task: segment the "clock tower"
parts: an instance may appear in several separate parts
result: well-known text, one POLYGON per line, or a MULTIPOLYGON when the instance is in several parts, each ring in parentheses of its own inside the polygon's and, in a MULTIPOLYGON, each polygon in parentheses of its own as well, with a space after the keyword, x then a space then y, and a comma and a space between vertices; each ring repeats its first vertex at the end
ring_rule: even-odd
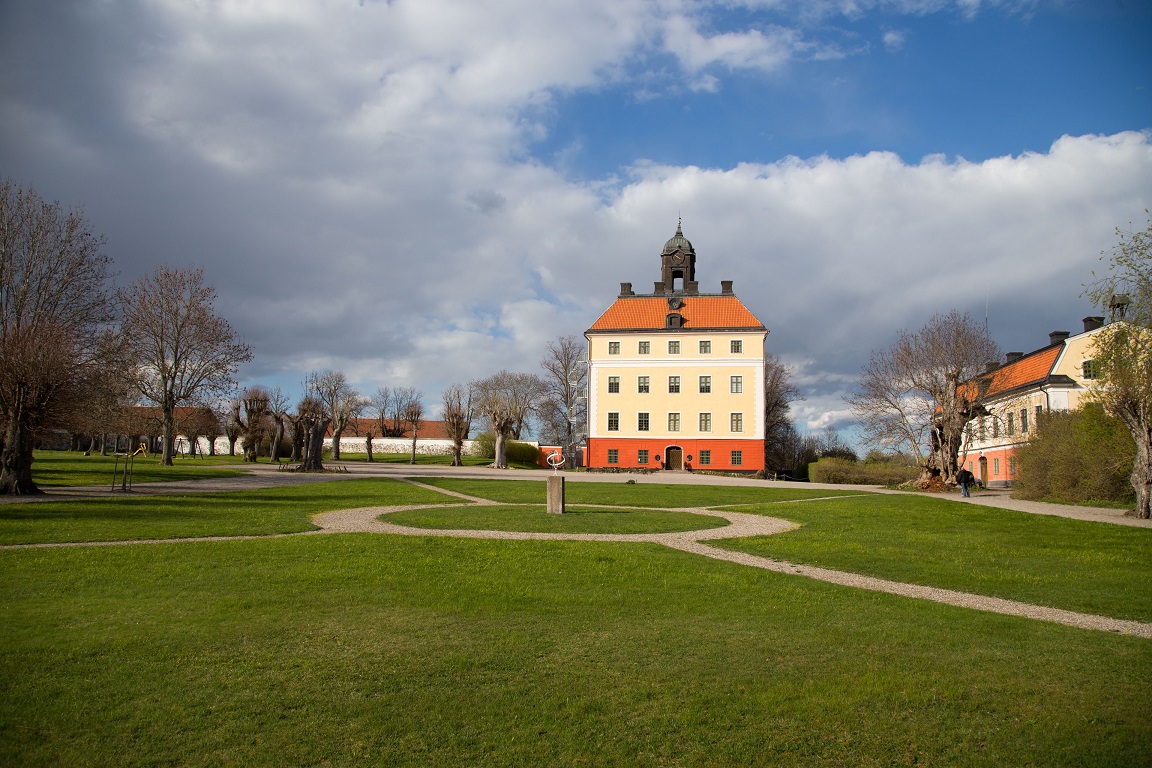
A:
POLYGON ((675 235, 665 243, 661 256, 661 280, 654 283, 654 293, 658 295, 699 295, 698 284, 695 278, 695 268, 696 256, 693 246, 682 233, 681 223, 679 221, 675 235))

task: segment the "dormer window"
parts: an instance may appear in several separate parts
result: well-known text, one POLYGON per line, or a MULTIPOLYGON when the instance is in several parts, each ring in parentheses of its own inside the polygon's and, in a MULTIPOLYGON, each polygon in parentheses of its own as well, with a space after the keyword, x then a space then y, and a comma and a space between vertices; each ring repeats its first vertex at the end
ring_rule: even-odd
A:
POLYGON ((666 315, 666 328, 671 329, 677 329, 682 328, 684 319, 682 315, 674 313, 666 315))
POLYGON ((1099 365, 1093 360, 1084 360, 1082 364, 1082 374, 1084 379, 1089 380, 1095 380, 1099 378, 1099 365))

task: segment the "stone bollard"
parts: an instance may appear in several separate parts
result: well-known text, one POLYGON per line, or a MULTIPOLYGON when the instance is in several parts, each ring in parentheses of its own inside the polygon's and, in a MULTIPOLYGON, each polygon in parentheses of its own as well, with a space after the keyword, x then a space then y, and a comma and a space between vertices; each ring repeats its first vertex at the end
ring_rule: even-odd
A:
POLYGON ((560 475, 552 475, 547 478, 547 512, 550 514, 563 514, 565 510, 564 489, 564 477, 560 475))

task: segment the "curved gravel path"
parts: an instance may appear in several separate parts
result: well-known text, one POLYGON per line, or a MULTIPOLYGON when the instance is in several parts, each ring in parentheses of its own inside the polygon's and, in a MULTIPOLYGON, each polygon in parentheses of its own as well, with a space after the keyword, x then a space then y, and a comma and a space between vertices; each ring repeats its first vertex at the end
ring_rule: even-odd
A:
MULTIPOLYGON (((797 528, 796 524, 785 520, 718 509, 682 508, 676 510, 728 520, 727 526, 702 530, 654 534, 621 534, 557 533, 413 528, 389 523, 379 518, 398 511, 446 506, 442 505, 407 505, 391 507, 376 507, 330 512, 314 516, 313 522, 326 532, 368 532, 415 536, 437 536, 482 539, 520 540, 557 540, 654 543, 715 559, 787 574, 799 575, 835 584, 997 613, 1063 624, 1080 628, 1114 632, 1152 639, 1152 623, 1116 619, 951 590, 899 582, 812 566, 801 565, 723 549, 703 543, 709 540, 776 534, 797 528)), ((407 479, 411 484, 450 495, 474 505, 493 505, 497 502, 448 491, 407 479)), ((635 507, 613 507, 605 505, 566 505, 627 509, 635 507)))

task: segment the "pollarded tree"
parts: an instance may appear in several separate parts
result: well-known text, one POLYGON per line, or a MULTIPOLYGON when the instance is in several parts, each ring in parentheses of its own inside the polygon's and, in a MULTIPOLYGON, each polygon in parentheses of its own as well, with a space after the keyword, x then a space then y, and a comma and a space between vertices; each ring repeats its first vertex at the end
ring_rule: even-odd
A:
POLYGON ((364 400, 359 393, 348 381, 343 371, 328 371, 311 374, 304 387, 316 398, 322 402, 328 415, 333 437, 332 460, 340 460, 340 444, 343 432, 351 421, 359 415, 365 406, 364 400))
POLYGON ((416 465, 416 451, 418 435, 424 416, 424 405, 422 400, 423 394, 412 387, 406 398, 407 402, 405 408, 405 420, 412 433, 411 444, 411 464, 416 465))
POLYGON ((544 386, 540 378, 530 374, 509 372, 505 370, 486 378, 472 383, 476 412, 488 419, 495 438, 496 453, 494 467, 507 468, 506 442, 511 437, 519 438, 523 428, 541 400, 544 386))
POLYGON ((917 332, 901 331, 896 342, 886 349, 873 352, 861 375, 858 392, 846 398, 860 422, 866 441, 889 448, 907 448, 923 468, 921 484, 936 475, 949 484, 955 482, 958 454, 964 438, 964 428, 971 419, 984 413, 985 389, 977 385, 977 379, 1000 354, 986 327, 967 314, 954 310, 949 313, 935 315, 917 332))
POLYGON ((185 269, 162 266, 136 281, 119 295, 122 308, 122 331, 135 365, 134 384, 144 399, 160 408, 162 416, 162 464, 172 465, 176 407, 210 401, 229 393, 235 385, 233 377, 239 365, 252 359, 250 348, 238 339, 230 324, 214 312, 216 290, 204 281, 203 268, 185 269))
POLYGON ((1137 499, 1136 516, 1147 519, 1152 515, 1152 219, 1143 231, 1123 232, 1118 229, 1119 244, 1101 256, 1108 263, 1108 272, 1093 283, 1085 293, 1098 305, 1111 310, 1111 322, 1094 338, 1093 355, 1098 374, 1091 395, 1107 412, 1123 421, 1135 441, 1136 451, 1131 480, 1137 499))
POLYGON ((244 441, 243 450, 245 461, 255 463, 257 458, 259 442, 267 437, 268 429, 267 417, 269 413, 270 392, 262 387, 248 387, 234 403, 232 418, 240 426, 244 441))
POLYGON ((109 259, 101 253, 104 240, 93 234, 82 214, 42 200, 35 191, 5 179, 0 184, 0 420, 0 494, 40 494, 32 479, 33 439, 37 431, 68 421, 68 413, 93 391, 86 381, 96 377, 114 348, 104 329, 112 313, 107 283, 109 259))
POLYGON ((471 385, 466 387, 459 384, 453 384, 446 389, 442 395, 443 409, 442 416, 446 432, 453 445, 453 455, 451 466, 462 466, 462 456, 463 444, 470 432, 473 415, 473 394, 471 385))

